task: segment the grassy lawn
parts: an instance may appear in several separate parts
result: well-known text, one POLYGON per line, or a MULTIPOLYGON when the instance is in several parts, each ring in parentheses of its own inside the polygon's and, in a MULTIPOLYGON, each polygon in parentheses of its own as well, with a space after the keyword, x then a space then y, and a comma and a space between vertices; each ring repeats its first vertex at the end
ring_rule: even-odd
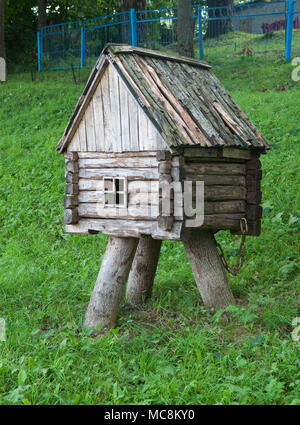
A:
MULTIPOLYGON (((299 306, 299 156, 300 129, 299 116, 300 83, 291 81, 291 66, 273 63, 267 66, 246 66, 216 69, 219 78, 269 141, 272 149, 263 159, 263 211, 262 236, 247 238, 246 263, 237 277, 228 277, 238 304, 231 308, 232 317, 229 323, 224 323, 218 314, 211 316, 204 311, 182 244, 168 242, 163 244, 152 300, 140 311, 131 310, 123 302, 116 329, 99 338, 93 338, 81 327, 89 298, 98 273, 107 238, 101 235, 82 236, 65 234, 63 225, 64 159, 54 150, 82 88, 73 84, 71 71, 44 72, 38 75, 34 84, 28 74, 11 75, 7 84, 0 86, 0 314, 6 321, 6 342, 0 342, 0 403, 35 404, 288 404, 300 404, 300 343, 292 340, 292 320, 300 315, 299 306), (286 85, 284 91, 275 90, 277 85, 286 85)), ((217 236, 232 264, 239 245, 239 238, 220 231, 217 236)), ((86 79, 88 70, 81 75, 86 79)))
MULTIPOLYGON (((268 34, 259 34, 236 31, 228 33, 212 39, 208 38, 203 40, 203 47, 204 57, 208 62, 220 65, 238 63, 245 61, 257 62, 265 61, 267 58, 272 60, 273 58, 284 59, 285 55, 285 31, 281 30, 268 34)), ((198 57, 198 51, 196 51, 196 57, 198 57)), ((295 30, 294 35, 296 34, 297 30, 295 30)))

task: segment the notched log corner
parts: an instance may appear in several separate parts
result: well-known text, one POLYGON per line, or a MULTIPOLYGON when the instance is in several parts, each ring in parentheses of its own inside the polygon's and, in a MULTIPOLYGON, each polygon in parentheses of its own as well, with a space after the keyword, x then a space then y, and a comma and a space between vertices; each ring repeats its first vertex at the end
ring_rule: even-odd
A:
MULTIPOLYGON (((261 221, 263 210, 260 205, 262 200, 261 184, 262 174, 261 163, 258 158, 254 158, 246 162, 246 188, 247 192, 246 199, 246 217, 248 225, 248 230, 247 235, 252 236, 259 236, 261 233, 261 221)), ((242 231, 236 231, 232 230, 231 233, 240 235, 242 231)))
POLYGON ((77 183, 76 184, 68 183, 66 185, 66 194, 69 195, 78 195, 79 191, 79 187, 77 183))
POLYGON ((64 208, 67 209, 73 209, 77 207, 78 205, 78 197, 73 195, 69 195, 64 198, 64 208))
POLYGON ((77 224, 79 219, 78 214, 78 213, 77 209, 65 209, 64 214, 64 223, 67 224, 77 224))

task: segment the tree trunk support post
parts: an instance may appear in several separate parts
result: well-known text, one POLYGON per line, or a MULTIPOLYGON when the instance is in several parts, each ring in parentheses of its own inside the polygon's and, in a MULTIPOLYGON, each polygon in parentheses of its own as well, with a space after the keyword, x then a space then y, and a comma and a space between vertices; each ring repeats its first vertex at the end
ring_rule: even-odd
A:
POLYGON ((189 234, 188 238, 184 240, 184 244, 188 259, 190 263, 194 277, 203 301, 206 308, 215 312, 219 309, 225 308, 229 305, 235 303, 234 298, 229 285, 225 271, 216 247, 216 242, 213 233, 208 231, 194 231, 189 234))
POLYGON ((94 289, 92 293, 87 312, 85 317, 84 326, 88 328, 94 328, 109 329, 114 327, 125 284, 127 280, 138 242, 138 238, 132 238, 110 237, 106 249, 94 289))
MULTIPOLYGON (((110 237, 106 249, 98 276, 88 307, 84 323, 85 327, 104 330, 112 328, 115 324, 125 284, 128 278, 126 297, 127 302, 134 306, 142 304, 145 299, 151 296, 152 288, 160 253, 162 240, 155 240, 150 237, 144 237, 140 239, 134 238, 110 237)), ((189 262, 205 307, 213 311, 224 308, 235 302, 220 258, 216 246, 216 242, 212 232, 208 231, 193 231, 183 240, 189 262)))
POLYGON ((141 238, 138 245, 132 265, 128 280, 126 295, 126 299, 127 303, 133 306, 141 305, 146 299, 151 297, 153 284, 159 258, 162 241, 160 240, 156 240, 149 236, 141 238))

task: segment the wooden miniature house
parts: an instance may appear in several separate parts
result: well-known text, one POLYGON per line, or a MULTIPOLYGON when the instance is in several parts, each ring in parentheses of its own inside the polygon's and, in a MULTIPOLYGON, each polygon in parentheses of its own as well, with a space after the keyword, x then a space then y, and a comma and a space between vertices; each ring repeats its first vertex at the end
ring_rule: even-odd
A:
MULTIPOLYGON (((86 324, 93 327, 102 322, 107 327, 112 326, 116 316, 116 307, 122 295, 113 287, 117 277, 110 275, 112 269, 118 270, 120 280, 125 284, 130 270, 127 292, 129 298, 137 300, 150 294, 158 258, 161 239, 184 241, 193 271, 205 304, 217 308, 232 301, 231 292, 225 301, 216 301, 214 295, 205 296, 201 277, 197 270, 197 262, 202 262, 208 252, 215 257, 215 269, 219 267, 219 260, 210 241, 198 260, 208 234, 211 242, 214 232, 227 229, 236 234, 241 234, 241 219, 247 222, 246 234, 256 236, 260 235, 261 203, 260 182, 262 175, 259 157, 269 148, 266 141, 211 71, 209 64, 195 60, 130 46, 109 44, 105 47, 90 76, 57 148, 66 158, 66 172, 65 224, 67 233, 91 234, 101 232, 111 236, 88 311, 86 324), (186 181, 204 181, 204 220, 198 228, 188 226, 184 208, 176 208, 175 200, 171 201, 169 215, 162 213, 163 184, 182 183, 186 181), (115 295, 105 293, 109 285, 115 295)), ((219 279, 214 276, 212 286, 219 279)))

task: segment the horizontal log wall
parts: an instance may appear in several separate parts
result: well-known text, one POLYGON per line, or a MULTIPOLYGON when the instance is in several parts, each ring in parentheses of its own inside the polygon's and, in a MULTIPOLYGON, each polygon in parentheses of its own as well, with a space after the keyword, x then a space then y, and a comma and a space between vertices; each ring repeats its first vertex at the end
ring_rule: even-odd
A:
MULTIPOLYGON (((260 228, 262 212, 262 208, 260 204, 262 200, 262 194, 260 184, 262 177, 261 163, 258 159, 261 153, 260 149, 248 150, 220 147, 214 149, 194 147, 188 147, 184 149, 184 156, 186 165, 185 170, 185 179, 192 179, 196 173, 198 180, 204 181, 205 187, 205 198, 207 203, 208 198, 212 200, 209 193, 211 184, 215 188, 215 184, 224 186, 224 193, 217 193, 220 190, 216 189, 216 194, 221 196, 217 199, 222 200, 224 196, 231 196, 227 200, 239 198, 243 200, 245 217, 248 223, 248 235, 253 235, 258 236, 260 233, 260 228), (231 190, 230 187, 237 186, 238 190, 231 190), (200 170, 206 171, 200 176, 200 170), (216 175, 219 167, 220 174, 216 175)), ((241 234, 240 228, 235 225, 238 230, 230 229, 236 234, 241 234)))
MULTIPOLYGON (((229 161, 227 151, 224 151, 225 157, 223 157, 223 150, 216 150, 208 149, 204 151, 200 149, 192 148, 184 151, 184 162, 182 166, 182 173, 184 181, 193 181, 193 202, 195 199, 196 181, 204 181, 204 223, 201 227, 202 229, 221 230, 225 229, 238 230, 240 227, 240 219, 245 217, 246 213, 246 200, 247 196, 246 179, 246 174, 247 170, 245 158, 249 158, 249 152, 242 152, 242 158, 234 158, 234 161, 229 161)), ((237 156, 239 152, 234 152, 233 156, 237 156)), ((192 217, 184 217, 189 220, 192 217)))
POLYGON ((259 236, 261 229, 262 208, 260 205, 262 198, 262 194, 260 188, 260 182, 262 178, 261 162, 257 159, 260 153, 247 151, 231 150, 207 150, 202 157, 197 158, 197 150, 190 149, 185 151, 184 176, 185 180, 200 181, 204 181, 205 214, 204 227, 221 230, 224 229, 229 229, 236 234, 241 234, 240 227, 240 218, 246 218, 248 225, 248 235, 259 236), (220 202, 224 200, 228 202, 227 206, 224 205, 216 212, 207 207, 210 201, 220 202), (192 157, 192 151, 196 155, 192 157), (209 160, 206 162, 206 155, 209 160), (222 207, 226 208, 222 211, 222 207))
MULTIPOLYGON (((249 224, 249 234, 256 235, 260 233, 260 221, 262 210, 259 205, 261 201, 260 181, 262 176, 260 163, 256 158, 249 160, 241 159, 237 162, 228 162, 221 158, 214 157, 214 161, 205 162, 203 158, 197 162, 195 158, 173 157, 166 151, 154 152, 119 153, 113 154, 90 152, 66 153, 66 180, 65 221, 67 225, 67 231, 81 233, 91 233, 101 231, 108 234, 124 234, 131 236, 146 234, 150 234, 167 239, 177 239, 181 237, 173 225, 189 217, 185 217, 175 209, 177 215, 170 218, 160 217, 161 203, 159 196, 159 189, 164 179, 170 183, 174 181, 181 181, 183 190, 185 181, 204 181, 204 208, 205 218, 202 228, 216 230, 229 229, 236 233, 240 231, 240 219, 246 217, 249 224), (120 177, 127 177, 128 208, 104 207, 103 176, 120 177), (126 222, 128 227, 123 228, 126 222)), ((182 199, 171 191, 170 195, 171 211, 176 207, 181 207, 182 199)))

